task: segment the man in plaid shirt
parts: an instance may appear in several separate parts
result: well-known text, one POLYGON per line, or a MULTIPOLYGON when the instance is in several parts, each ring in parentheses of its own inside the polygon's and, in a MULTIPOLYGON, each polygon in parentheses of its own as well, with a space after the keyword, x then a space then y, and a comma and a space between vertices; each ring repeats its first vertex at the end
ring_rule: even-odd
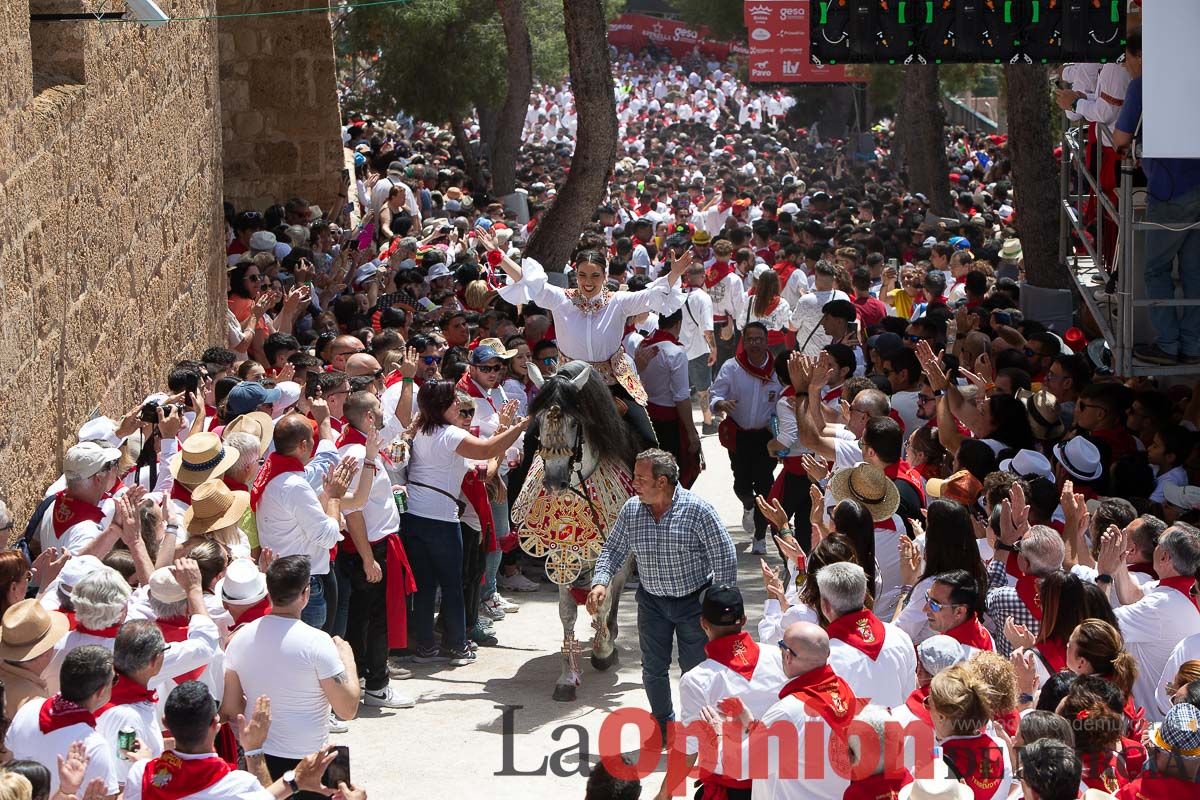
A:
POLYGON ((997 652, 1006 657, 1015 649, 1005 634, 1005 622, 1010 616, 1016 625, 1023 626, 1036 638, 1040 630, 1041 611, 1038 594, 1041 581, 1050 574, 1061 569, 1064 561, 1064 547, 1062 538, 1054 529, 1041 525, 1031 527, 1015 547, 999 548, 995 558, 988 564, 988 589, 986 597, 987 612, 998 634, 994 639, 997 652), (1016 570, 1007 570, 1008 559, 1016 559, 1016 570))
POLYGON ((638 454, 632 483, 638 496, 625 504, 608 534, 594 571, 593 586, 588 597, 588 611, 594 614, 606 595, 609 583, 631 553, 637 560, 640 586, 637 592, 639 633, 644 683, 652 711, 665 735, 666 724, 674 719, 669 678, 673 638, 679 638, 679 666, 684 673, 704 660, 707 638, 700 625, 702 592, 711 585, 735 585, 737 577, 735 545, 712 505, 678 485, 679 466, 671 454, 656 448, 638 454))

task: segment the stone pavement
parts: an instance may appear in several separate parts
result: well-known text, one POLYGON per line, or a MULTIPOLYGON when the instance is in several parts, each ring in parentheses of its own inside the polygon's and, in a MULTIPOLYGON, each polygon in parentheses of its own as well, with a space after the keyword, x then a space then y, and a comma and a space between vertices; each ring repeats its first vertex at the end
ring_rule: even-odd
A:
MULTIPOLYGON (((597 761, 600 729, 609 713, 621 708, 649 709, 641 682, 640 656, 636 635, 636 605, 630 591, 621 598, 618 638, 619 664, 607 672, 597 672, 587 661, 587 644, 591 637, 590 618, 582 608, 575 632, 585 648, 582 663, 583 680, 575 703, 554 702, 550 696, 558 675, 561 628, 557 612, 557 592, 546 582, 541 592, 506 595, 520 603, 522 609, 496 624, 499 647, 481 648, 479 661, 466 667, 446 668, 441 665, 409 665, 415 677, 392 684, 419 697, 416 708, 393 711, 360 706, 359 718, 349 723, 349 733, 331 736, 331 743, 350 745, 353 781, 366 787, 373 800, 397 796, 426 797, 452 791, 454 797, 504 800, 583 797, 586 779, 580 775, 581 761, 597 761)), ((749 631, 757 638, 756 627, 765 597, 757 557, 749 555, 750 536, 741 530, 742 507, 732 492, 732 478, 727 455, 715 435, 702 438, 707 467, 693 489, 715 505, 732 536, 739 554, 739 582, 745 594, 749 631)), ((661 770, 643 780, 642 798, 652 798, 662 780, 661 770)), ((623 752, 635 751, 639 735, 628 725, 620 741, 623 752)), ((673 687, 679 678, 677 666, 672 672, 673 687)))

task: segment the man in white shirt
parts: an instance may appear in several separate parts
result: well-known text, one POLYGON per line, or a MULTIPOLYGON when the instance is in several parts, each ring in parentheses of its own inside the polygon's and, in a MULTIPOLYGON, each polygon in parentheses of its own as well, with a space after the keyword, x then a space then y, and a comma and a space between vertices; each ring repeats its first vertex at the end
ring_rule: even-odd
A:
POLYGON ((916 686, 916 660, 913 642, 906 633, 891 623, 882 621, 864 606, 867 589, 866 573, 858 564, 839 562, 820 569, 816 576, 820 593, 820 612, 827 622, 827 629, 830 639, 830 664, 836 673, 848 683, 858 697, 867 699, 872 703, 890 708, 903 704, 916 686))
POLYGON ((346 422, 338 439, 339 456, 359 467, 343 510, 347 534, 339 547, 338 564, 350 583, 350 600, 346 633, 365 681, 364 704, 371 706, 394 708, 412 707, 416 700, 392 690, 389 685, 388 653, 390 645, 400 649, 407 646, 406 610, 404 600, 413 578, 398 535, 400 520, 389 477, 379 453, 379 430, 383 420, 380 400, 370 391, 351 393, 344 404, 346 422))
POLYGON ((792 313, 790 324, 791 329, 796 332, 797 348, 802 350, 805 355, 816 355, 833 340, 822 326, 823 309, 828 302, 837 299, 850 301, 845 293, 835 288, 837 271, 836 266, 828 261, 821 260, 816 263, 814 270, 814 291, 800 297, 792 313))
POLYGON ((248 700, 265 695, 270 698, 273 723, 263 747, 271 777, 277 779, 306 756, 323 748, 327 743, 330 707, 342 719, 349 720, 357 716, 359 701, 359 683, 353 653, 348 644, 302 622, 301 613, 310 596, 310 566, 305 555, 289 555, 276 559, 267 570, 267 584, 273 612, 235 631, 226 649, 225 689, 221 706, 222 716, 229 720, 246 711, 248 700))
MULTIPOLYGON (((5 738, 5 746, 14 759, 29 759, 45 765, 55 765, 59 756, 65 757, 74 742, 82 741, 88 760, 82 784, 86 786, 92 779, 102 779, 106 796, 115 797, 120 791, 112 744, 96 729, 95 713, 109 701, 114 677, 112 655, 110 651, 100 646, 86 645, 74 649, 64 658, 59 676, 62 691, 43 701, 33 700, 24 704, 13 717, 5 738)), ((50 769, 50 795, 59 789, 59 777, 57 769, 50 769)))
POLYGON ((688 375, 690 390, 697 396, 703 417, 703 434, 716 433, 708 401, 708 392, 712 379, 712 369, 717 357, 712 299, 704 288, 706 271, 703 264, 695 263, 689 267, 685 275, 687 291, 683 308, 682 324, 679 337, 688 358, 688 375))
MULTIPOLYGON (((746 623, 742 595, 735 586, 711 587, 704 595, 700 624, 708 639, 705 649, 707 659, 686 672, 679 682, 681 725, 694 729, 693 723, 703 723, 702 709, 709 707, 724 710, 745 707, 754 719, 761 718, 779 698, 779 691, 788 680, 783 671, 781 651, 773 642, 761 646, 743 629, 746 623)), ((681 731, 674 741, 660 795, 677 796, 680 782, 696 765, 702 744, 697 735, 704 735, 702 729, 699 734, 688 735, 689 731, 681 731)), ((720 762, 716 760, 714 773, 701 774, 700 782, 745 792, 751 789, 750 781, 721 775, 720 762)))
POLYGON ((121 454, 119 450, 94 442, 82 442, 68 449, 64 459, 65 489, 55 495, 54 499, 44 512, 36 533, 41 550, 57 547, 74 555, 91 554, 100 557, 106 555, 122 532, 121 521, 124 517, 102 506, 103 497, 113 486, 115 473, 121 454))
POLYGON ((647 412, 661 448, 673 454, 680 465, 680 484, 689 490, 699 474, 700 443, 692 412, 689 383, 689 364, 686 352, 678 338, 684 314, 682 309, 659 319, 658 330, 643 340, 635 358, 648 399, 647 412))
POLYGON ((883 357, 883 374, 889 381, 892 391, 890 398, 890 406, 899 416, 904 426, 905 439, 924 424, 918 413, 919 381, 923 371, 914 351, 903 347, 883 357))
POLYGON ((743 329, 742 346, 735 358, 724 363, 710 390, 712 412, 725 414, 737 426, 730 457, 734 480, 734 492, 743 504, 743 530, 754 534, 751 553, 765 554, 766 519, 755 509, 755 495, 767 496, 772 486, 775 461, 770 455, 767 445, 772 437, 770 422, 783 387, 775 372, 774 361, 767 347, 767 330, 761 322, 751 322, 743 329))
POLYGON ((1114 610, 1127 650, 1139 664, 1138 676, 1133 688, 1133 700, 1145 709, 1150 720, 1162 719, 1158 701, 1161 676, 1175 646, 1182 640, 1200 633, 1200 613, 1190 595, 1200 563, 1200 533, 1193 526, 1177 523, 1163 533, 1154 549, 1153 566, 1159 579, 1139 586, 1131 576, 1124 555, 1129 548, 1128 535, 1112 526, 1103 535, 1097 566, 1099 573, 1096 582, 1104 588, 1112 586, 1121 605, 1114 610))
POLYGON ((304 467, 312 459, 315 449, 313 430, 307 419, 296 414, 288 414, 277 422, 273 435, 275 451, 269 455, 252 487, 251 499, 261 546, 272 550, 277 556, 298 554, 308 556, 312 570, 312 596, 304 613, 304 622, 320 628, 327 618, 322 576, 328 574, 330 567, 329 550, 342 539, 340 532, 341 501, 354 474, 354 464, 342 461, 326 478, 320 496, 304 478, 304 467))
POLYGON ((419 231, 422 225, 420 207, 411 188, 405 182, 405 164, 400 161, 393 161, 388 166, 386 176, 381 178, 372 189, 371 196, 371 202, 372 210, 378 215, 387 201, 388 196, 393 186, 399 187, 405 196, 404 208, 412 217, 412 230, 419 231))

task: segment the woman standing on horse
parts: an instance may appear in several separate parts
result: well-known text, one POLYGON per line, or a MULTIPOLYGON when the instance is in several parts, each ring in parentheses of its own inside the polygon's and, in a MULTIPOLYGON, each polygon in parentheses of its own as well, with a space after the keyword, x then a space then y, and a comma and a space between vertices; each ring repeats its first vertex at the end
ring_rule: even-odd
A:
POLYGON ((499 249, 492 232, 477 227, 475 235, 488 252, 489 262, 497 261, 513 283, 499 289, 501 297, 512 304, 533 303, 552 314, 559 351, 569 359, 587 362, 599 371, 620 405, 624 405, 626 420, 648 447, 658 444, 645 408, 647 398, 631 358, 627 356, 621 343, 627 318, 651 310, 665 316, 681 308, 684 300, 680 279, 691 260, 690 252, 678 259, 672 258, 668 274, 655 280, 641 292, 611 291, 606 287, 607 263, 604 255, 596 250, 583 250, 575 256, 574 268, 578 289, 563 289, 549 284, 544 267, 527 257, 520 266, 499 249))

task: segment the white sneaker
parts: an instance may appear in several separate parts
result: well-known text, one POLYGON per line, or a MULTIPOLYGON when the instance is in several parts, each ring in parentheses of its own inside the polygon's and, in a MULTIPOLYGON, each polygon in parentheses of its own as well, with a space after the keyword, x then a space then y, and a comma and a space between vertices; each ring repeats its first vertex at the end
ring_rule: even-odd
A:
POLYGON ((540 590, 540 585, 526 577, 519 571, 512 576, 501 574, 499 575, 497 581, 499 588, 517 592, 534 592, 540 590))
POLYGON ((496 592, 493 596, 494 599, 503 611, 507 613, 517 613, 520 609, 519 605, 496 592))
POLYGON ((506 615, 505 611, 495 601, 494 596, 480 603, 480 614, 485 617, 492 620, 497 621, 503 620, 506 615))
POLYGON ((752 544, 750 551, 751 554, 756 555, 765 555, 766 553, 765 539, 755 539, 752 544))
POLYGON ((329 715, 328 730, 329 733, 344 733, 348 732, 349 728, 345 721, 340 720, 331 710, 329 715))
POLYGON ((389 686, 379 691, 364 690, 361 701, 367 706, 387 708, 410 708, 415 706, 415 698, 394 690, 389 686))
POLYGON ((743 511, 742 524, 743 531, 749 533, 753 533, 755 528, 754 511, 753 509, 747 509, 743 511))

